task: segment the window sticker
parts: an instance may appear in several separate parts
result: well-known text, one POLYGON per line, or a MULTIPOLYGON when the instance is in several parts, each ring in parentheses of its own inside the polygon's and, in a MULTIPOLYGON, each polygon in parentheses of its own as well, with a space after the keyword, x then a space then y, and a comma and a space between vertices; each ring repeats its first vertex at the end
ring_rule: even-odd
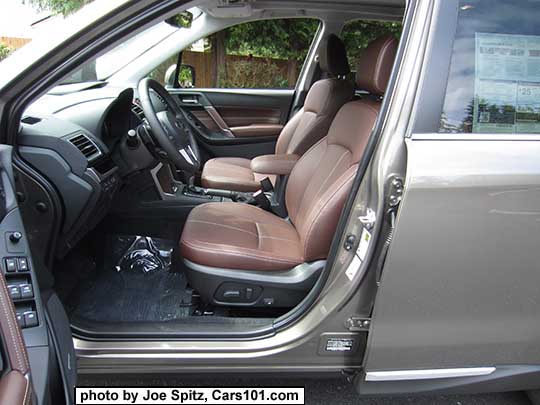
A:
POLYGON ((351 262, 347 268, 345 273, 349 280, 352 281, 358 272, 362 263, 362 262, 359 257, 355 254, 351 262))
POLYGON ((540 132, 540 36, 476 33, 475 70, 475 93, 473 111, 473 132, 488 133, 529 133, 540 132))

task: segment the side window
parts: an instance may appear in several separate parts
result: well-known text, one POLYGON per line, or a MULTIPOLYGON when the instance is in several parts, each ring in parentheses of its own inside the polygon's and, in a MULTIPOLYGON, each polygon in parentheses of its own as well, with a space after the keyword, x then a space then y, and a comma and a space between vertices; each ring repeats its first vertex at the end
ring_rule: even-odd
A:
POLYGON ((461 0, 459 6, 459 14, 443 111, 439 132, 449 133, 540 133, 540 33, 538 1, 528 0, 461 0))
POLYGON ((400 22, 373 21, 359 20, 354 20, 345 24, 342 30, 341 36, 346 48, 351 68, 355 72, 358 59, 362 52, 367 46, 372 41, 383 35, 393 34, 399 39, 402 30, 402 26, 400 22))
MULTIPOLYGON (((288 19, 264 20, 244 23, 228 28, 194 43, 182 52, 182 67, 179 73, 179 82, 182 87, 213 88, 278 89, 290 89, 294 88, 304 62, 320 23, 317 19, 298 18, 288 19)), ((152 72, 151 76, 163 82, 169 67, 177 62, 172 58, 152 72)))

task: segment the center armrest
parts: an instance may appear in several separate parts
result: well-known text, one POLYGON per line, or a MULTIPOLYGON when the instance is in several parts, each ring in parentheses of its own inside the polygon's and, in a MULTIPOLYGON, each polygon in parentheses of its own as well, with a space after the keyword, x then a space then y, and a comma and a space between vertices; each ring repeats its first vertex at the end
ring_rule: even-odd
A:
POLYGON ((300 156, 293 154, 280 154, 278 155, 265 155, 254 158, 251 162, 251 170, 256 173, 275 175, 288 175, 294 167, 300 156))

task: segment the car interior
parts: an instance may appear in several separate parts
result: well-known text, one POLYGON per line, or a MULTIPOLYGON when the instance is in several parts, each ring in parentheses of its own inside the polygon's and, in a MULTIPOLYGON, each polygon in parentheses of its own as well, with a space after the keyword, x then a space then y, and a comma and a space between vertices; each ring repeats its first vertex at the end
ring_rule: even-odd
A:
MULTIPOLYGON (((97 81, 87 87, 76 85, 58 86, 28 109, 22 120, 18 139, 17 194, 36 266, 47 270, 36 275, 42 289, 54 288, 67 311, 74 335, 98 338, 194 334, 247 334, 265 327, 304 301, 324 270, 342 211, 379 112, 396 56, 398 39, 395 34, 379 33, 365 48, 352 66, 338 28, 326 33, 320 27, 300 76, 309 83, 305 90, 251 92, 238 89, 171 88, 150 77, 143 77, 136 86, 110 86, 97 81)), ((399 22, 403 11, 367 10, 361 5, 350 14, 354 17, 399 22)), ((341 28, 350 18, 346 13, 332 15, 323 25, 341 28)), ((320 3, 315 9, 305 8, 306 15, 320 13, 320 3)), ((238 24, 238 19, 231 18, 230 26, 238 24)))

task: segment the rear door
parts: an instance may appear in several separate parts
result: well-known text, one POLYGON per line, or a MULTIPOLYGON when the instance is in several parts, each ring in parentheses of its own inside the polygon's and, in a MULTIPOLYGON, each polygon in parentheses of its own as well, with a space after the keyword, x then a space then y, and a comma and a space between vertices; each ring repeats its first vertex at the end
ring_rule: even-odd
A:
POLYGON ((171 94, 175 95, 183 108, 190 112, 190 117, 199 129, 197 134, 206 158, 226 156, 252 158, 259 155, 273 153, 277 138, 289 118, 299 78, 305 61, 319 29, 320 22, 314 19, 296 18, 253 21, 233 26, 201 39, 183 51, 181 55, 165 62, 153 72, 152 76, 158 80, 167 76, 167 70, 172 64, 181 65, 176 71, 170 70, 166 84, 171 94))
MULTIPOLYGON (((432 30, 422 44, 428 44, 419 86, 408 89, 416 101, 412 122, 403 124, 411 127, 407 142, 407 176, 395 232, 381 277, 374 308, 363 372, 356 380, 363 394, 426 391, 466 387, 469 391, 514 390, 537 387, 540 373, 540 329, 536 326, 540 315, 540 274, 539 270, 540 206, 540 13, 537 0, 439 0, 432 3, 434 21, 427 25, 424 18, 420 27, 431 26, 432 30)), ((420 56, 416 42, 412 51, 420 56)))

